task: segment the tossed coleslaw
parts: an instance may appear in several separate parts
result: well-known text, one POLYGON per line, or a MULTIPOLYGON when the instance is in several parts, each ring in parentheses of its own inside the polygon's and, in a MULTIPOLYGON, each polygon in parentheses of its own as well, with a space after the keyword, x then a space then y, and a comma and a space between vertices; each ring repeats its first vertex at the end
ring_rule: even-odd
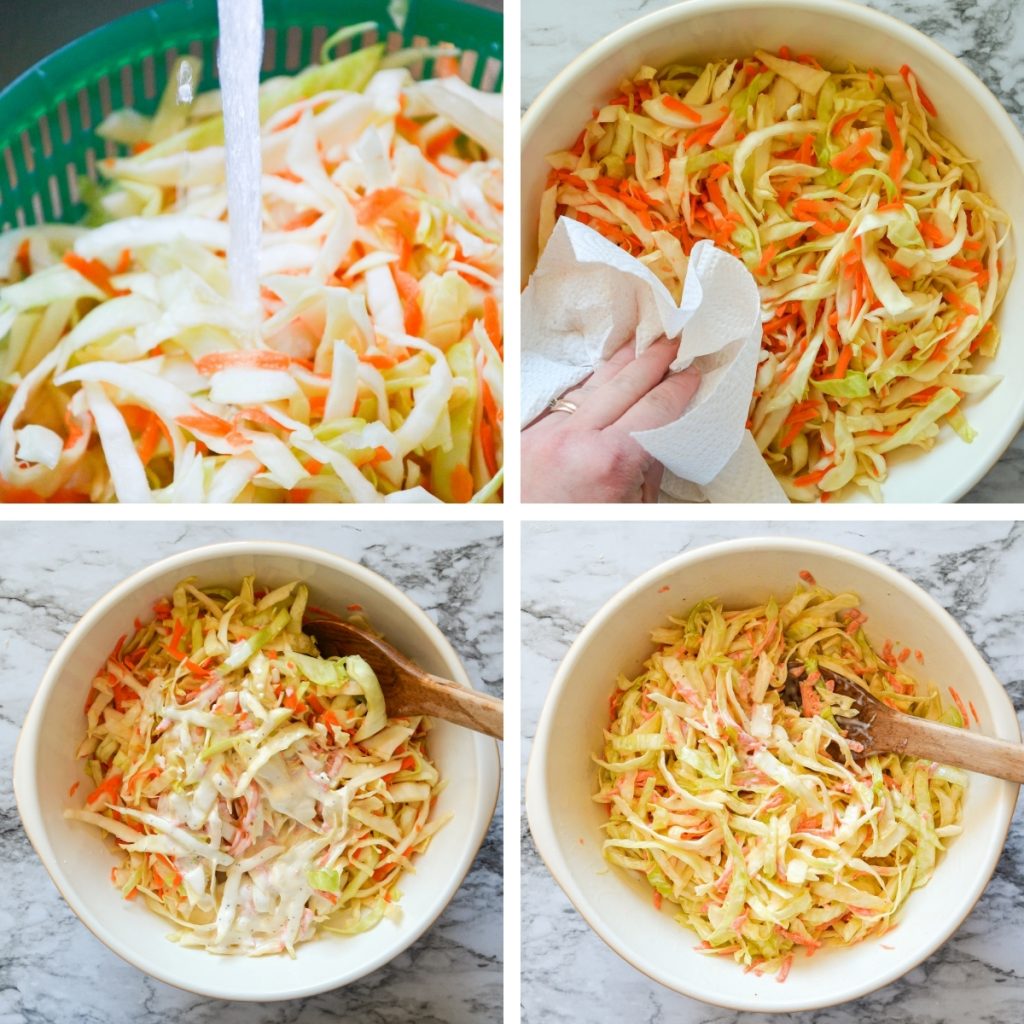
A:
POLYGON ((933 124, 936 109, 909 66, 894 75, 856 69, 824 70, 813 57, 782 51, 697 66, 643 67, 586 126, 570 150, 555 154, 539 220, 542 249, 559 215, 579 219, 642 260, 679 299, 690 249, 704 238, 741 258, 758 281, 763 307, 763 344, 747 426, 791 500, 824 500, 860 488, 880 500, 891 453, 910 447, 931 448, 946 422, 968 443, 975 435, 961 408, 964 397, 990 391, 999 378, 978 372, 980 358, 995 354, 1000 336, 993 318, 1010 278, 1009 219, 982 190, 974 165, 933 124))
POLYGON ((263 229, 260 320, 255 327, 229 302, 224 127, 216 91, 179 105, 178 82, 202 77, 198 59, 181 57, 154 117, 116 110, 97 131, 120 154, 97 162, 104 185, 81 181, 90 212, 84 226, 54 224, 19 228, 0 236, 0 501, 371 502, 383 500, 499 501, 502 483, 501 166, 501 99, 462 83, 453 50, 386 53, 379 44, 331 61, 331 46, 368 28, 360 24, 328 40, 321 65, 261 84, 263 229), (415 82, 404 64, 433 57, 436 78, 415 82))
POLYGON ((927 883, 949 839, 959 834, 966 773, 919 759, 884 753, 856 761, 857 744, 844 735, 843 718, 851 715, 851 699, 834 694, 818 670, 828 669, 856 681, 889 705, 918 716, 963 726, 959 710, 943 707, 937 690, 920 684, 902 668, 910 653, 887 643, 879 653, 866 638, 857 597, 808 584, 784 601, 736 611, 706 600, 651 635, 658 647, 636 679, 620 678, 610 701, 611 723, 607 731, 596 800, 608 807, 603 854, 609 861, 647 880, 657 907, 668 901, 678 921, 698 935, 701 949, 711 955, 730 956, 753 971, 776 971, 783 981, 800 946, 810 955, 821 946, 847 946, 891 930, 912 890, 927 883), (781 699, 790 661, 805 666, 800 677, 801 708, 790 706, 781 699))
POLYGON ((87 735, 78 752, 94 785, 81 807, 64 813, 108 832, 121 857, 110 878, 129 901, 141 895, 150 908, 174 924, 173 941, 217 954, 294 954, 295 946, 325 932, 352 934, 372 928, 386 916, 398 919, 398 881, 446 819, 430 816, 441 780, 423 745, 429 721, 417 718, 389 719, 382 691, 370 666, 359 656, 322 658, 302 628, 308 589, 294 582, 263 594, 250 576, 238 590, 180 582, 170 600, 156 602, 153 619, 122 638, 93 682, 86 705, 87 735))

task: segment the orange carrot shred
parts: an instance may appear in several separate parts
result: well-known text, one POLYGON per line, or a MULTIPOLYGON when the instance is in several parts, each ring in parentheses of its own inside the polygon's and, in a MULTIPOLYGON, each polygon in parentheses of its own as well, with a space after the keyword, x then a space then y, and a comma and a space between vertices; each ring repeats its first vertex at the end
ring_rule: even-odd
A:
POLYGON ((669 110, 679 114, 684 117, 699 124, 702 119, 700 114, 691 107, 674 96, 668 95, 662 95, 662 102, 669 110))
POLYGON ((818 470, 798 477, 793 480, 794 486, 801 487, 810 486, 820 481, 829 471, 833 467, 829 466, 824 469, 818 470))
POLYGON ((489 294, 484 297, 483 305, 484 321, 484 328, 491 342, 499 353, 502 353, 503 340, 500 313, 497 300, 489 294))
POLYGON ((27 237, 19 244, 16 255, 16 259, 21 269, 22 277, 28 277, 31 273, 30 242, 27 237))
POLYGON ((911 90, 912 90, 916 84, 917 94, 924 109, 932 116, 937 116, 937 109, 920 84, 916 76, 908 65, 904 64, 900 69, 900 73, 911 90))
POLYGON ((64 254, 63 259, 64 264, 84 277, 94 285, 112 297, 127 295, 127 291, 116 289, 111 282, 111 273, 108 267, 100 260, 86 260, 73 251, 69 251, 64 254))
POLYGON ((453 470, 451 476, 451 488, 454 499, 460 503, 469 502, 474 492, 474 483, 472 475, 465 464, 460 463, 453 470))
POLYGON ((424 151, 428 159, 435 160, 458 138, 461 133, 458 128, 452 127, 435 135, 426 145, 424 151))

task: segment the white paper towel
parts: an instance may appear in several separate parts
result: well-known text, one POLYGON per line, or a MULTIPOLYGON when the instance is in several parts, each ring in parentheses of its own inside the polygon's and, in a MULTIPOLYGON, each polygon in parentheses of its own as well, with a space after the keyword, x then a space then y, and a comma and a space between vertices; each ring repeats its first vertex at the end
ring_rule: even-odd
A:
POLYGON ((635 439, 668 469, 663 496, 677 500, 748 501, 787 501, 785 494, 764 462, 745 426, 761 342, 761 308, 755 281, 739 260, 702 240, 691 251, 682 300, 678 307, 661 281, 642 263, 584 224, 562 217, 556 226, 522 297, 522 423, 529 424, 554 399, 582 380, 626 343, 634 342, 639 354, 662 336, 681 342, 672 370, 694 365, 701 373, 701 385, 682 417, 662 428, 634 433, 635 439))

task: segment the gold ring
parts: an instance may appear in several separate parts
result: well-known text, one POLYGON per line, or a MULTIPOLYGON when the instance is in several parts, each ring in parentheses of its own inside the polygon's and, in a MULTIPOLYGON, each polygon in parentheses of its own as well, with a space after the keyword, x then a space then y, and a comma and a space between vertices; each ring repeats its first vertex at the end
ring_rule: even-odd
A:
POLYGON ((560 398, 551 402, 549 408, 550 412, 563 412, 571 414, 577 411, 578 407, 573 401, 560 398))

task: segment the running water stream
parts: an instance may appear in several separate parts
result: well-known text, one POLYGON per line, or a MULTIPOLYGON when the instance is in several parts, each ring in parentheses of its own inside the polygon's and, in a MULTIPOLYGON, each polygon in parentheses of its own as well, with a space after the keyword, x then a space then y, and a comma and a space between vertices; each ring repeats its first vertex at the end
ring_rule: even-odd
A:
POLYGON ((218 0, 219 36, 218 62, 225 129, 226 171, 229 231, 228 265, 234 306, 256 327, 259 311, 259 258, 261 239, 261 150, 259 104, 259 76, 263 53, 264 33, 262 0, 218 0))

